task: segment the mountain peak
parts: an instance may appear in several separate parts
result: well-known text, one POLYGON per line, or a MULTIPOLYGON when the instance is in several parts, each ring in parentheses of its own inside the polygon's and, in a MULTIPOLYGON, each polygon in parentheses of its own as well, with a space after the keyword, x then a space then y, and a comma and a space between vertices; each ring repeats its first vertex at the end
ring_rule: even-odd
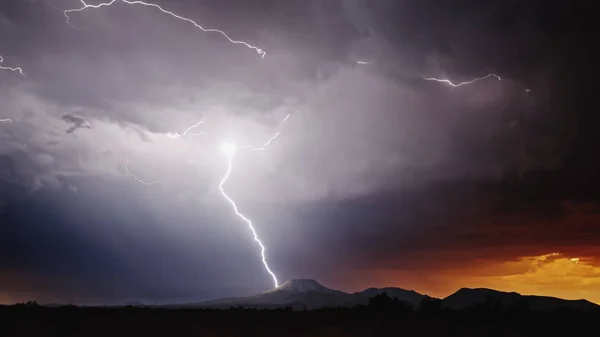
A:
POLYGON ((292 279, 280 285, 271 291, 280 291, 303 292, 307 292, 311 291, 318 292, 331 292, 334 291, 322 285, 313 279, 292 279))

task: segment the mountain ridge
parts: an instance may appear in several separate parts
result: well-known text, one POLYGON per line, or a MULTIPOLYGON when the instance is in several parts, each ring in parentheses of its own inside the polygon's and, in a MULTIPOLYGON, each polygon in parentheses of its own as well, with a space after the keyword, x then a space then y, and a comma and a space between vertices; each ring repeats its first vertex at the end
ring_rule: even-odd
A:
POLYGON ((413 307, 417 307, 423 298, 429 298, 429 296, 418 293, 414 291, 391 287, 383 288, 369 288, 359 292, 349 293, 338 290, 331 289, 322 285, 314 279, 294 279, 287 281, 275 288, 252 296, 227 298, 220 299, 196 303, 192 303, 173 306, 182 307, 223 308, 237 307, 256 308, 271 308, 290 307, 296 309, 316 309, 326 307, 335 307, 339 306, 346 307, 368 304, 369 298, 379 294, 386 293, 392 297, 396 297, 401 300, 410 303, 413 307))
POLYGON ((485 288, 461 288, 454 293, 446 297, 442 301, 444 307, 456 310, 460 310, 472 307, 484 305, 490 307, 501 308, 505 309, 511 307, 522 306, 534 311, 548 311, 557 310, 561 308, 567 308, 587 311, 600 310, 600 305, 584 299, 571 300, 548 296, 530 295, 525 295, 514 292, 506 292, 485 288))
MULTIPOLYGON (((168 306, 170 307, 227 308, 235 307, 254 308, 275 308, 290 307, 294 309, 317 309, 327 307, 347 307, 368 304, 371 297, 385 293, 391 297, 395 297, 402 301, 407 302, 416 309, 424 299, 436 299, 425 294, 396 287, 370 288, 357 292, 349 293, 329 288, 312 279, 292 279, 270 290, 246 297, 234 297, 202 302, 168 306)), ((530 310, 539 311, 557 310, 561 308, 568 308, 589 311, 600 310, 600 306, 587 300, 568 300, 554 297, 531 295, 524 295, 514 292, 505 292, 484 288, 461 288, 454 293, 440 300, 443 308, 460 310, 472 307, 509 308, 518 306, 526 307, 530 310)))

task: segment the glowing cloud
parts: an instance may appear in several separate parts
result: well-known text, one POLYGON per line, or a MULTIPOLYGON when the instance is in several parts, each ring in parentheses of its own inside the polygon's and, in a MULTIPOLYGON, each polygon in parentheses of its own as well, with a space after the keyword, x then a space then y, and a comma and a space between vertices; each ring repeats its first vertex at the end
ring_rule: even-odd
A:
POLYGON ((219 148, 228 158, 232 157, 237 151, 237 147, 234 143, 230 142, 223 142, 219 148))

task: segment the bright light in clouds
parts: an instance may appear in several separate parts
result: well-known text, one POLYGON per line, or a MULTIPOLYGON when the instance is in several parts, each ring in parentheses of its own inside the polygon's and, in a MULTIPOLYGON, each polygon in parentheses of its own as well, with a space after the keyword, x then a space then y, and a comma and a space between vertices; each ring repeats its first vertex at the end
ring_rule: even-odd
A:
POLYGON ((227 157, 231 157, 236 153, 237 149, 237 148, 236 144, 232 142, 226 141, 221 144, 219 148, 227 157))

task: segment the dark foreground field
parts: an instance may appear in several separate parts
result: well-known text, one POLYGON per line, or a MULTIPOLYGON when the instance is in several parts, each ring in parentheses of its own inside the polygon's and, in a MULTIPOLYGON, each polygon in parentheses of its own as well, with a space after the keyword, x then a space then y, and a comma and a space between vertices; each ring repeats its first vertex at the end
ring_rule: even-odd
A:
POLYGON ((336 308, 308 311, 285 309, 266 310, 250 309, 209 310, 205 309, 170 309, 131 307, 111 308, 87 308, 68 306, 51 308, 36 305, 32 303, 0 307, 0 336, 100 336, 104 337, 123 336, 296 336, 500 336, 590 336, 597 335, 600 314, 573 310, 561 310, 553 312, 533 312, 518 306, 507 309, 495 309, 483 306, 457 311, 443 309, 434 301, 422 305, 417 311, 402 302, 379 298, 368 305, 351 308, 336 308))

